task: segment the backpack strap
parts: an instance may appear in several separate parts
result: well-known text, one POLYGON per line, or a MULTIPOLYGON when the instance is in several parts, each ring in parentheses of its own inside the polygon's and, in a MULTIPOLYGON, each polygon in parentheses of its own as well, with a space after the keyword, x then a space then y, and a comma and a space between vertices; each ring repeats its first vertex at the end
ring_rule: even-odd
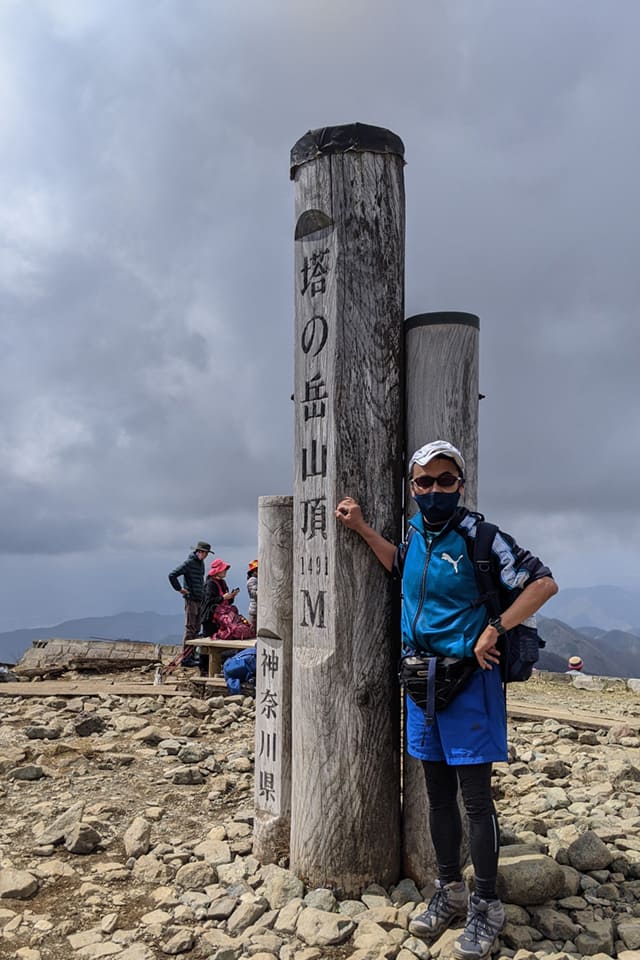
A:
MULTIPOLYGON (((485 605, 490 618, 498 617, 502 611, 499 592, 499 580, 492 559, 492 549, 494 540, 499 528, 494 524, 482 520, 477 523, 475 543, 473 549, 473 564, 479 596, 474 606, 485 605)), ((500 667, 505 705, 507 697, 507 666, 510 655, 510 638, 508 633, 499 638, 501 649, 500 667)))
POLYGON ((475 541, 471 541, 472 545, 472 560, 479 596, 473 606, 478 606, 482 604, 486 606, 490 617, 500 616, 501 611, 499 593, 499 587, 492 560, 492 549, 494 540, 499 528, 494 524, 481 520, 477 524, 475 541))
POLYGON ((416 533, 416 529, 409 524, 405 540, 400 544, 397 550, 392 571, 393 578, 401 581, 403 572, 405 559, 412 539, 416 533))

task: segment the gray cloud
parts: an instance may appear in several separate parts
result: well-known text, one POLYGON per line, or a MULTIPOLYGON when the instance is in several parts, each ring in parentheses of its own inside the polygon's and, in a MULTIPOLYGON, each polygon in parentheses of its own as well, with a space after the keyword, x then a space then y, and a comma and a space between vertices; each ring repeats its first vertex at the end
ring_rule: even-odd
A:
MULTIPOLYGON (((487 1, 324 4, 321 9, 282 1, 271 4, 78 0, 7 4, 0 10, 0 132, 6 148, 0 161, 0 379, 2 475, 0 511, 6 584, 25 577, 37 553, 48 553, 52 587, 31 620, 115 611, 137 595, 166 610, 164 573, 153 588, 146 582, 198 537, 209 536, 241 562, 254 554, 257 495, 287 492, 291 487, 292 363, 292 192, 288 177, 288 149, 309 127, 356 120, 388 126, 404 138, 407 154, 407 314, 450 307, 481 315, 481 506, 575 583, 622 579, 639 531, 624 520, 635 508, 633 477, 639 460, 636 392, 638 274, 634 263, 639 215, 634 162, 639 148, 634 98, 638 69, 633 44, 640 25, 640 9, 630 0, 611 6, 573 1, 524 5, 487 1), (61 611, 61 585, 72 569, 89 611, 68 595, 61 611), (164 560, 140 567, 140 544, 150 546, 164 560), (102 563, 111 576, 84 575, 102 563)), ((6 624, 18 614, 6 604, 6 624)))

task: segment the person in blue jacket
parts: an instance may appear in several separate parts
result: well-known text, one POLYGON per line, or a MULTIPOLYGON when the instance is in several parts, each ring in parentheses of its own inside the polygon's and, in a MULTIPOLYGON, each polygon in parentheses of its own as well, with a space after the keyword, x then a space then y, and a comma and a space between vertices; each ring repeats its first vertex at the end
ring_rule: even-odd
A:
POLYGON ((396 548, 365 522, 359 504, 348 496, 337 505, 336 519, 362 537, 386 569, 402 578, 402 639, 405 652, 446 657, 475 657, 478 668, 455 699, 431 718, 408 696, 405 722, 408 754, 422 761, 430 804, 429 823, 438 869, 435 892, 425 912, 412 919, 409 932, 432 941, 457 920, 466 918, 464 930, 454 943, 454 955, 461 960, 480 960, 488 956, 504 924, 504 910, 496 891, 499 845, 499 828, 491 791, 492 762, 507 761, 506 707, 500 679, 498 636, 530 618, 558 589, 549 569, 536 557, 519 547, 509 535, 499 530, 492 544, 493 559, 500 572, 502 593, 513 599, 500 616, 491 621, 479 594, 469 549, 482 516, 459 505, 464 489, 465 462, 460 451, 447 441, 435 440, 415 451, 408 466, 412 495, 420 511, 408 522, 414 532, 396 548), (474 893, 470 897, 462 878, 460 858, 462 827, 457 799, 459 788, 469 822, 470 854, 474 870, 474 893))

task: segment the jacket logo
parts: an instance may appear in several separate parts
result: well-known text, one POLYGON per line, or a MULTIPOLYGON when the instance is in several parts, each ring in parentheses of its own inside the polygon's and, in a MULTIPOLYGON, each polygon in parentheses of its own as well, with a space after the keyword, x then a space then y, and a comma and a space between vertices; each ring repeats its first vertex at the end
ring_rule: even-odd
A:
POLYGON ((455 561, 448 553, 444 553, 441 555, 441 559, 448 561, 453 567, 456 574, 458 574, 458 566, 463 557, 462 553, 455 561))

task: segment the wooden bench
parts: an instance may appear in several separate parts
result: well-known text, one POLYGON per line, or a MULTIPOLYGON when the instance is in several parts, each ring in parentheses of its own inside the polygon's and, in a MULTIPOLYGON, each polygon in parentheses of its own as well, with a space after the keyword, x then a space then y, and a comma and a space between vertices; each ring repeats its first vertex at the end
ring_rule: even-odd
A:
POLYGON ((196 638, 186 642, 188 646, 199 647, 201 652, 208 654, 208 674, 209 678, 220 677, 222 669, 222 651, 241 650, 250 648, 256 645, 258 639, 254 638, 243 640, 221 640, 214 638, 196 638))

